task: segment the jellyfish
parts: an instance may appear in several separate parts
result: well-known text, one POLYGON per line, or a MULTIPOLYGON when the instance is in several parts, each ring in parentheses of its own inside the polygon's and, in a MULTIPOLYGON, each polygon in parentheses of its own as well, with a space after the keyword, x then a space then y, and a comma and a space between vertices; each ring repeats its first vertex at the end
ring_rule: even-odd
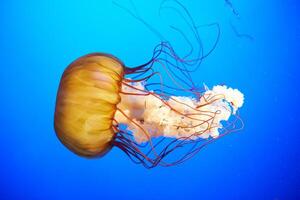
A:
MULTIPOLYGON (((134 163, 141 164, 147 168, 152 168, 158 166, 168 167, 182 163, 190 159, 207 145, 230 133, 241 129, 243 124, 238 111, 244 103, 244 95, 237 89, 230 88, 223 84, 217 85, 211 88, 207 86, 199 87, 194 81, 191 74, 198 69, 204 58, 213 51, 203 54, 202 43, 198 34, 197 27, 190 17, 191 26, 200 50, 194 56, 194 47, 184 55, 180 57, 169 41, 162 41, 154 48, 152 56, 148 61, 138 66, 130 67, 114 56, 106 53, 93 53, 82 56, 71 63, 65 70, 61 78, 57 94, 54 118, 54 126, 57 137, 68 149, 80 156, 90 158, 98 158, 104 156, 114 147, 118 148, 126 154, 134 163)), ((211 26, 218 27, 217 23, 211 26)), ((175 30, 180 33, 179 29, 175 30)))

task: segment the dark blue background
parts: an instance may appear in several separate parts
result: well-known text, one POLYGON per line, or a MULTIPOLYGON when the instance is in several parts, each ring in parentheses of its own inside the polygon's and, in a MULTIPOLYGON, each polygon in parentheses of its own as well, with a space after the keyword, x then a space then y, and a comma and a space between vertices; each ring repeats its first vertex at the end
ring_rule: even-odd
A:
MULTIPOLYGON (((218 21, 221 28, 221 38, 217 48, 194 75, 198 83, 205 83, 210 86, 221 83, 240 89, 245 95, 245 103, 240 112, 246 126, 244 130, 227 136, 209 146, 190 161, 176 167, 149 170, 134 164, 119 149, 114 149, 102 159, 88 160, 78 157, 67 150, 56 138, 53 128, 53 117, 56 93, 60 77, 65 67, 74 59, 89 52, 99 51, 114 54, 130 66, 137 65, 147 60, 151 55, 153 47, 159 42, 158 38, 143 25, 107 0, 78 1, 70 0, 61 1, 57 0, 12 0, 8 1, 2 0, 0 4, 0 56, 1 104, 0 187, 0 199, 171 199, 300 199, 300 173, 299 88, 300 7, 298 1, 271 0, 233 1, 235 8, 240 12, 240 19, 236 18, 222 0, 182 1, 190 11, 198 25, 218 21), (229 23, 233 23, 240 32, 251 34, 255 39, 251 41, 245 38, 236 37, 229 23)), ((143 18, 162 32, 179 50, 186 47, 177 39, 175 34, 167 29, 167 24, 157 16, 160 0, 146 1, 136 1, 136 6, 143 18)), ((203 31, 202 35, 207 43, 216 36, 214 31, 203 31)), ((126 7, 130 7, 129 1, 117 1, 126 7)))

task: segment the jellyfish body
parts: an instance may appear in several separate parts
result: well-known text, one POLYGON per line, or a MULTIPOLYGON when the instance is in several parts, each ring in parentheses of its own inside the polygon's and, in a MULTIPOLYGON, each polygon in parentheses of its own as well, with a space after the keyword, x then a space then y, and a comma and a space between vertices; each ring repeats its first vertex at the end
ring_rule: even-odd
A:
MULTIPOLYGON (((157 92, 147 89, 147 81, 160 72, 151 72, 149 76, 145 74, 153 69, 153 64, 158 61, 154 58, 145 64, 134 68, 128 68, 118 59, 110 55, 101 53, 94 53, 79 58, 69 65, 63 74, 60 83, 56 103, 54 126, 58 137, 63 144, 73 152, 83 157, 97 157, 102 156, 115 146, 121 149, 136 163, 140 163, 149 168, 159 165, 164 166, 171 166, 182 162, 193 156, 203 147, 221 136, 219 130, 223 126, 220 121, 225 121, 243 105, 243 95, 238 90, 234 90, 225 86, 218 86, 201 94, 193 91, 199 98, 179 96, 171 96, 161 92, 157 92), (172 162, 168 162, 163 159, 177 149, 193 144, 190 149, 172 162), (144 77, 134 79, 126 78, 129 74, 137 74, 144 77), (127 126, 122 129, 119 124, 127 126)), ((165 86, 160 82, 160 89, 165 86)))
POLYGON ((116 110, 116 106, 120 101, 120 88, 123 77, 123 66, 121 62, 112 56, 105 54, 96 53, 84 56, 71 63, 64 73, 61 79, 57 97, 55 115, 55 129, 58 137, 65 146, 78 155, 89 157, 94 157, 103 155, 112 147, 112 143, 115 133, 112 127, 113 120, 116 110))

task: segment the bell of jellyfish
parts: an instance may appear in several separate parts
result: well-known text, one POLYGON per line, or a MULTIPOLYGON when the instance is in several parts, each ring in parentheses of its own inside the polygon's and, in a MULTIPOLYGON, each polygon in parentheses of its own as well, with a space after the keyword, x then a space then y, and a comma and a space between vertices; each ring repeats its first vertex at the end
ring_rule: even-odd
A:
MULTIPOLYGON (((217 85, 210 89, 206 86, 202 87, 196 87, 191 75, 198 68, 202 61, 208 54, 202 54, 201 42, 197 39, 200 49, 196 56, 190 52, 183 56, 179 56, 168 41, 163 41, 154 48, 152 57, 148 62, 136 67, 129 67, 117 58, 111 55, 102 53, 93 53, 78 58, 67 67, 61 78, 56 101, 54 125, 56 133, 60 141, 70 150, 80 156, 92 158, 106 155, 112 147, 116 147, 123 151, 133 162, 144 165, 147 169, 157 166, 171 166, 182 163, 195 155, 205 146, 233 131, 238 130, 237 123, 242 124, 238 114, 238 109, 243 106, 244 96, 240 91, 223 85, 217 85), (171 84, 166 84, 166 79, 170 80, 171 84)), ((195 38, 199 38, 196 26, 194 27, 195 38)))

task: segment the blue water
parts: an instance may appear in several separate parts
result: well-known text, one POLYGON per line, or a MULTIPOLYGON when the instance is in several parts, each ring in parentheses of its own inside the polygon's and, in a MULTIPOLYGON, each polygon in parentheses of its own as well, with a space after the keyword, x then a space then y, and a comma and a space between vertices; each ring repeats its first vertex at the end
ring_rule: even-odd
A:
MULTIPOLYGON (((149 170, 132 163, 123 152, 115 148, 104 157, 97 160, 89 160, 76 156, 66 149, 56 138, 53 126, 53 118, 56 92, 62 72, 69 63, 78 57, 87 53, 100 51, 114 54, 129 66, 141 64, 150 58, 153 47, 160 41, 157 36, 125 11, 117 7, 108 0, 74 1, 45 0, 41 1, 1 0, 0 5, 0 15, 1 105, 0 186, 0 199, 190 199, 300 199, 299 100, 299 62, 300 32, 299 15, 300 3, 292 0, 283 1, 275 0, 231 1, 240 16, 235 16, 230 7, 223 0, 182 1, 198 24, 219 22, 221 30, 221 37, 217 47, 193 76, 199 84, 205 83, 210 86, 222 83, 241 90, 245 95, 245 103, 240 113, 245 124, 244 130, 231 134, 210 145, 191 160, 181 165, 168 168, 159 167, 149 170), (239 33, 251 35, 254 39, 237 36, 230 25, 232 23, 239 33)), ((177 35, 168 28, 168 24, 178 22, 168 11, 162 17, 157 16, 160 0, 135 1, 136 7, 142 18, 161 32, 181 52, 187 47, 177 35)), ((207 50, 216 36, 214 29, 205 29, 201 33, 207 50)), ((116 1, 134 11, 129 1, 116 1)))

